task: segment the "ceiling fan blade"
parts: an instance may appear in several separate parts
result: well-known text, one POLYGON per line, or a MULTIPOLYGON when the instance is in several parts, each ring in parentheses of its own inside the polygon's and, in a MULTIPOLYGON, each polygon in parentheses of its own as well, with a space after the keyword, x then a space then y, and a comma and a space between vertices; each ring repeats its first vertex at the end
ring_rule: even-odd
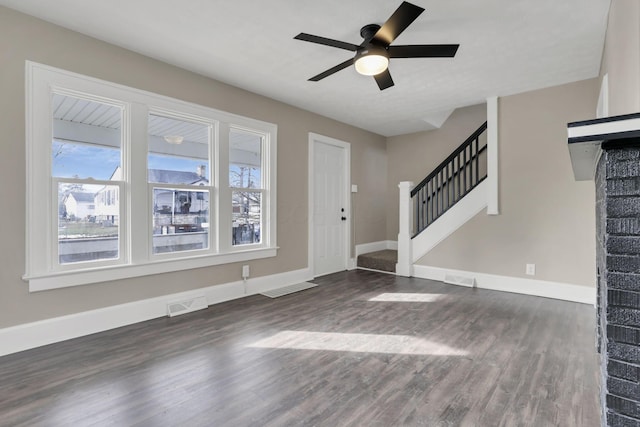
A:
POLYGON ((389 46, 388 53, 390 58, 417 58, 440 57, 454 57, 459 47, 459 44, 442 44, 438 45, 405 45, 389 46))
POLYGON ((338 48, 347 50, 355 52, 359 47, 358 45, 331 39, 319 36, 317 36, 305 33, 301 33, 293 38, 300 40, 319 44, 338 48))
POLYGON ((374 75, 374 78, 380 89, 380 90, 384 90, 395 85, 389 71, 389 69, 387 69, 380 74, 374 75))
POLYGON ((312 81, 318 81, 327 77, 343 69, 348 67, 354 63, 354 58, 350 58, 350 59, 327 70, 307 80, 312 81))
POLYGON ((424 10, 423 8, 404 1, 386 22, 382 26, 373 37, 373 40, 380 42, 387 46, 393 42, 424 10))

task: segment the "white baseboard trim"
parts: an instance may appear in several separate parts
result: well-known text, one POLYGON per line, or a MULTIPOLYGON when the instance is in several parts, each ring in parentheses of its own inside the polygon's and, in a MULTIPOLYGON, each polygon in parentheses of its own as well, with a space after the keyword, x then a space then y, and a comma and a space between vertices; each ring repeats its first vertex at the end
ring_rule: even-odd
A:
POLYGON ((571 284, 530 279, 472 272, 420 265, 414 265, 414 277, 440 281, 444 281, 446 273, 458 275, 474 277, 476 285, 479 288, 536 296, 588 304, 595 305, 596 301, 596 288, 571 284))
POLYGON ((87 335, 160 317, 166 316, 168 303, 205 295, 208 305, 219 303, 314 279, 310 268, 297 270, 261 277, 247 279, 245 293, 245 283, 241 281, 211 286, 190 291, 162 296, 83 312, 0 329, 0 356, 87 335))
POLYGON ((398 250, 398 245, 397 241, 385 240, 387 241, 380 241, 356 245, 355 250, 356 256, 356 260, 358 255, 384 250, 398 250))

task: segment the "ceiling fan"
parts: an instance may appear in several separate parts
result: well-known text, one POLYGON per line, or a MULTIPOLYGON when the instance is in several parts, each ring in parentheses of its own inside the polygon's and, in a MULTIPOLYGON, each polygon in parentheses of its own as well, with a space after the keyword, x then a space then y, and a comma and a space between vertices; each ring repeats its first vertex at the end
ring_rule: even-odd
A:
POLYGON ((381 26, 374 24, 365 25, 359 32, 364 41, 359 45, 304 33, 297 34, 294 39, 320 44, 356 52, 355 56, 309 79, 309 81, 319 81, 333 74, 354 64, 357 72, 364 75, 373 76, 380 89, 383 90, 395 85, 388 69, 389 59, 394 58, 417 58, 454 57, 460 44, 414 45, 390 45, 425 9, 404 1, 385 23, 381 26))

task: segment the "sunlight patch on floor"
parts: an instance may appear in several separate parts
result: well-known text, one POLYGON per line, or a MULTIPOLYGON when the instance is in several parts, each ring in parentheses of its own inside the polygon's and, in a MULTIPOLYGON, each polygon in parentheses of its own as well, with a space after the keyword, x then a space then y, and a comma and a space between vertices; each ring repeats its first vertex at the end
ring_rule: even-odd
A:
POLYGON ((247 346, 255 348, 266 348, 333 351, 394 354, 417 355, 465 356, 468 352, 418 337, 400 335, 317 332, 303 331, 282 331, 270 337, 258 341, 247 346))
POLYGON ((432 302, 438 300, 443 294, 434 294, 412 293, 383 293, 381 294, 369 299, 368 301, 389 302, 432 302))

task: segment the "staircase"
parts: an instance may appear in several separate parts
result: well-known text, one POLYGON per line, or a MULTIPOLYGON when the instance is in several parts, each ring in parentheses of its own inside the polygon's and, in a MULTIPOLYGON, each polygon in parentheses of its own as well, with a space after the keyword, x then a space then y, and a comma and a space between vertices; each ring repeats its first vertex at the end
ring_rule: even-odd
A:
POLYGON ((412 190, 410 194, 413 201, 414 211, 413 237, 417 236, 481 183, 487 177, 486 156, 487 143, 486 138, 487 122, 485 122, 464 142, 457 148, 439 165, 412 190))
POLYGON ((416 186, 409 182, 400 182, 400 232, 398 236, 398 251, 388 249, 359 255, 357 259, 358 268, 389 272, 411 277, 413 264, 438 244, 488 205, 487 162, 487 123, 486 121, 416 186))
POLYGON ((398 252, 395 250, 382 250, 359 255, 357 259, 357 264, 358 268, 395 273, 398 256, 398 252))
POLYGON ((396 274, 411 277, 414 263, 429 252, 438 244, 488 205, 487 162, 487 121, 474 132, 415 187, 411 182, 400 183, 400 231, 398 237, 398 262, 396 266, 396 274))

